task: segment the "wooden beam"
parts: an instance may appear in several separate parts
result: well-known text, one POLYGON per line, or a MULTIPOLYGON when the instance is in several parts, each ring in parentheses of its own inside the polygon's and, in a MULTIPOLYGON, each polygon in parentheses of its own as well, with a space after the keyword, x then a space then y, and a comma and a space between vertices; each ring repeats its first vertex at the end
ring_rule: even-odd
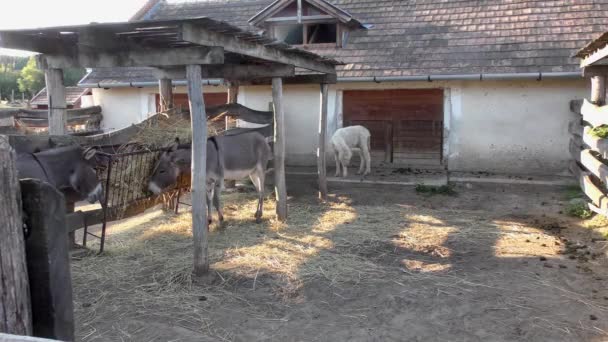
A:
POLYGON ((64 196, 50 184, 35 179, 25 179, 20 182, 23 200, 23 209, 26 214, 26 223, 31 229, 30 235, 26 242, 28 269, 33 307, 33 331, 35 336, 57 339, 63 341, 74 341, 74 319, 70 270, 69 251, 65 218, 66 209, 64 196))
POLYGON ((608 74, 608 66, 604 65, 600 65, 596 66, 589 66, 582 69, 582 70, 583 77, 590 78, 588 77, 599 76, 607 76, 608 74))
MULTIPOLYGON (((0 109, 0 119, 12 117, 22 118, 43 119, 48 119, 48 110, 44 109, 39 110, 31 109, 26 109, 20 108, 18 109, 0 109)), ((85 107, 76 109, 67 109, 68 118, 73 117, 77 117, 87 115, 92 115, 101 114, 102 110, 100 106, 93 106, 89 107, 85 107)))
POLYGON ((600 49, 599 49, 590 55, 581 59, 580 63, 580 67, 583 68, 587 67, 599 62, 607 57, 608 57, 608 45, 607 45, 600 49))
POLYGON ((129 50, 127 49, 115 51, 109 51, 97 50, 85 47, 80 47, 77 52, 73 53, 57 54, 47 54, 40 57, 40 66, 47 68, 92 67, 136 67, 159 66, 177 66, 191 64, 224 64, 224 51, 222 47, 214 46, 210 47, 159 48, 141 48, 129 50))
POLYGON ((260 124, 268 124, 272 123, 273 119, 273 112, 260 111, 254 110, 237 103, 228 103, 230 104, 219 105, 206 108, 207 119, 212 120, 218 117, 223 115, 228 116, 233 116, 248 122, 260 124))
POLYGON ((274 165, 275 183, 276 207, 277 219, 280 221, 286 221, 288 213, 286 184, 285 177, 285 130, 282 88, 282 82, 281 78, 272 78, 272 89, 273 101, 275 133, 274 142, 274 165))
POLYGON ((170 112, 174 108, 173 97, 172 80, 169 78, 162 78, 159 80, 160 108, 160 112, 170 112))
POLYGON ((0 291, 0 332, 23 335, 32 335, 32 320, 30 294, 26 260, 26 254, 23 230, 21 195, 16 167, 16 154, 9 144, 8 137, 0 135, 0 186, 0 283, 2 287, 0 291))
POLYGON ((60 39, 55 39, 51 37, 39 37, 17 33, 3 32, 0 35, 0 47, 42 53, 58 53, 64 51, 69 51, 70 47, 66 46, 60 39))
MULTIPOLYGON (((321 74, 310 74, 308 75, 297 75, 283 78, 283 84, 318 84, 322 83, 329 84, 337 84, 337 78, 335 74, 329 74, 325 75, 321 74)), ((266 85, 271 84, 271 79, 265 78, 260 77, 260 78, 253 79, 247 82, 241 82, 242 85, 266 85)))
POLYGON ((591 99, 590 99, 593 104, 600 105, 604 105, 606 101, 606 75, 599 75, 591 77, 591 99))
POLYGON ((590 102, 585 100, 581 108, 581 112, 583 116, 583 121, 587 122, 595 127, 608 124, 608 106, 599 106, 590 102))
MULTIPOLYGON (((302 0, 297 0, 297 22, 300 23, 302 22, 302 0)), ((305 41, 304 43, 306 43, 305 41)))
POLYGON ((193 275, 200 277, 207 273, 209 269, 208 250, 208 227, 206 205, 206 162, 207 140, 207 123, 203 96, 203 92, 200 65, 187 65, 186 70, 188 85, 188 92, 191 120, 192 138, 191 189, 192 203, 197 204, 192 207, 192 223, 194 246, 194 266, 193 275))
POLYGON ((586 149, 580 152, 580 163, 590 172, 597 177, 601 181, 605 183, 603 184, 608 184, 608 166, 601 161, 596 158, 591 152, 591 150, 586 149))
MULTIPOLYGON (((243 81, 252 80, 260 78, 285 77, 290 77, 295 75, 295 68, 292 66, 279 64, 267 65, 245 65, 226 64, 222 65, 210 65, 202 70, 201 77, 205 79, 224 79, 232 81, 243 81)), ((161 78, 163 77, 175 79, 185 79, 185 72, 180 68, 164 68, 158 69, 155 73, 156 77, 161 78)))
POLYGON ((220 46, 224 47, 225 51, 253 57, 272 62, 291 65, 328 74, 336 74, 335 66, 329 62, 319 61, 285 50, 281 50, 256 43, 242 40, 232 35, 224 34, 208 30, 190 23, 184 23, 182 26, 182 40, 202 45, 211 46, 220 46))
POLYGON ((50 68, 45 70, 45 76, 48 101, 48 108, 49 134, 56 135, 64 135, 66 131, 67 115, 66 96, 65 87, 63 81, 63 69, 50 68))
POLYGON ((327 188, 326 165, 326 141, 327 121, 328 99, 328 84, 320 84, 320 105, 319 122, 318 141, 317 158, 319 190, 319 198, 324 201, 327 199, 328 190, 327 188))
POLYGON ((608 160, 608 139, 604 139, 593 136, 589 134, 590 127, 585 127, 584 129, 583 138, 582 138, 585 145, 596 152, 600 153, 601 157, 608 160))
MULTIPOLYGON (((302 15, 299 22, 312 23, 318 22, 319 23, 335 23, 339 20, 329 15, 312 15, 306 16, 302 15)), ((290 16, 292 17, 269 18, 264 21, 270 23, 279 23, 283 24, 288 23, 298 23, 298 16, 290 16)))

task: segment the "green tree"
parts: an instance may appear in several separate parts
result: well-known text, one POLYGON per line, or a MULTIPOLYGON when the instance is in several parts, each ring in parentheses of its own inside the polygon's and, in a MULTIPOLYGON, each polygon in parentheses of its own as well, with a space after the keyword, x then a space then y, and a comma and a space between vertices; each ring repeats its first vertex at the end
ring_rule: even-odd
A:
POLYGON ((10 98, 10 95, 13 89, 15 93, 18 94, 18 81, 19 73, 15 71, 9 70, 0 70, 0 99, 6 99, 10 98))
POLYGON ((64 85, 67 86, 76 86, 78 82, 86 74, 86 70, 83 68, 67 68, 69 69, 64 69, 64 85))
POLYGON ((36 63, 34 57, 30 57, 25 67, 21 71, 20 76, 18 80, 19 90, 32 96, 42 89, 45 85, 45 80, 43 72, 37 68, 36 63))

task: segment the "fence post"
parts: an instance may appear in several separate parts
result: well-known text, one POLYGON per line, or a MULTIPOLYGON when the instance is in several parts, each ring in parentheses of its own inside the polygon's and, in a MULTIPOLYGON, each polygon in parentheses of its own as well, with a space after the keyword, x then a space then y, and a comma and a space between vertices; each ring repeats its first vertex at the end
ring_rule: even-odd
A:
POLYGON ((74 341, 74 327, 72 293, 69 258, 69 252, 65 214, 66 213, 64 196, 57 190, 47 183, 32 179, 27 179, 20 182, 22 191, 23 209, 26 214, 26 223, 30 230, 30 234, 26 242, 27 258, 27 265, 30 282, 30 292, 33 304, 32 311, 34 336, 70 341, 74 341))
POLYGON ((0 333, 5 333, 21 335, 32 335, 32 320, 24 240, 23 225, 21 209, 21 198, 15 162, 15 154, 10 146, 6 136, 0 136, 0 333))

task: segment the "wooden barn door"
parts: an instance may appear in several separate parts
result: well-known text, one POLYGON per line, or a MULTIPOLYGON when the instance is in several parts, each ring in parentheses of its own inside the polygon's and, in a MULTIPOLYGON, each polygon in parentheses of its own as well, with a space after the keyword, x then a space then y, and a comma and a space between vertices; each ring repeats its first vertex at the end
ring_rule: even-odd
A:
POLYGON ((397 89, 395 90, 355 90, 343 92, 343 120, 344 126, 361 125, 369 129, 371 134, 372 162, 377 165, 381 163, 387 163, 395 165, 432 166, 441 166, 443 134, 443 91, 439 89, 397 89))

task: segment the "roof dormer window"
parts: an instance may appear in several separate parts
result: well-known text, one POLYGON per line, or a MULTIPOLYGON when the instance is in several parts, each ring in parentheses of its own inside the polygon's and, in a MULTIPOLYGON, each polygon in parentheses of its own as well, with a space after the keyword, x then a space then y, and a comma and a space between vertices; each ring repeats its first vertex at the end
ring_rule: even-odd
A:
POLYGON ((343 41, 342 37, 347 31, 357 28, 364 28, 359 22, 346 12, 324 0, 278 0, 251 18, 249 22, 253 25, 265 28, 270 36, 291 45, 308 45, 333 47, 342 46, 343 41))

